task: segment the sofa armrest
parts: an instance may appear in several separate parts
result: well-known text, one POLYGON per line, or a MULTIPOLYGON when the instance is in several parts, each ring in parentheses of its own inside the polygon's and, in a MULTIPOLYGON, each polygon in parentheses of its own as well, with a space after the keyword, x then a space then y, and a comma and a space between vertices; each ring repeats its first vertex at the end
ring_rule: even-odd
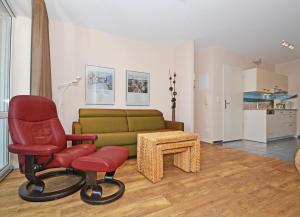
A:
POLYGON ((59 151, 59 147, 51 145, 27 145, 13 144, 9 144, 8 147, 9 152, 22 155, 33 155, 31 156, 37 155, 44 156, 48 156, 55 153, 59 151))
POLYGON ((81 134, 82 132, 82 128, 79 122, 73 122, 72 125, 72 134, 81 134))
POLYGON ((183 131, 184 129, 184 124, 183 122, 169 121, 165 121, 166 130, 167 129, 179 130, 183 131))
MULTIPOLYGON (((96 139, 97 139, 97 135, 93 134, 76 134, 72 135, 66 135, 66 139, 73 142, 73 141, 77 142, 75 141, 80 141, 80 142, 84 140, 91 140, 92 142, 92 144, 94 144, 96 139)), ((73 143, 76 144, 78 143, 73 143)))

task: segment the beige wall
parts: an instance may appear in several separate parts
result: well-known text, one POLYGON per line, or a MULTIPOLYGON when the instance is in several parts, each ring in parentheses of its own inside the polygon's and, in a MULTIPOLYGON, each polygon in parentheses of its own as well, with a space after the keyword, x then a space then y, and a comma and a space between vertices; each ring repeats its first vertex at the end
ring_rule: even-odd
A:
MULTIPOLYGON (((195 127, 203 140, 209 142, 223 140, 223 106, 224 108, 223 89, 222 72, 224 64, 242 68, 245 69, 256 67, 252 62, 254 58, 247 57, 231 51, 220 48, 213 47, 203 50, 198 47, 196 42, 196 75, 198 87, 195 96, 195 127), (202 85, 206 86, 203 88, 200 86, 202 85), (200 114, 197 114, 198 110, 200 114)), ((274 71, 274 65, 265 63, 264 63, 259 67, 269 70, 274 71)))
MULTIPOLYGON (((126 69, 144 72, 150 72, 150 106, 136 107, 131 106, 128 108, 154 108, 162 111, 166 119, 171 119, 171 106, 169 89, 169 68, 175 69, 174 61, 178 62, 178 77, 190 76, 192 60, 188 60, 180 55, 181 52, 185 53, 188 57, 193 56, 193 50, 190 42, 177 49, 162 47, 152 44, 131 40, 68 23, 56 21, 50 21, 50 36, 51 58, 53 90, 53 98, 57 104, 62 94, 58 89, 58 85, 71 81, 79 74, 82 78, 78 86, 72 87, 65 92, 64 97, 63 114, 61 120, 67 133, 71 133, 71 125, 73 121, 78 119, 78 109, 83 107, 104 108, 126 108, 126 69), (115 105, 111 106, 98 105, 92 106, 85 105, 85 64, 115 68, 115 105)), ((188 121, 185 124, 192 130, 191 117, 186 117, 185 111, 191 110, 192 105, 184 104, 179 99, 178 120, 188 121)), ((183 101, 190 93, 190 89, 185 87, 186 77, 178 84, 184 89, 179 91, 179 96, 183 101)))
POLYGON ((296 74, 296 73, 300 74, 300 59, 296 60, 284 63, 278 64, 275 65, 275 71, 282 74, 289 75, 296 74))
MULTIPOLYGON (((289 90, 288 90, 290 94, 298 94, 298 98, 295 101, 297 104, 298 109, 299 109, 300 109, 300 102, 299 98, 300 94, 300 59, 298 60, 297 60, 285 63, 275 65, 275 71, 279 73, 284 74, 288 76, 288 84, 289 90)), ((300 111, 298 110, 298 115, 297 114, 298 121, 297 126, 298 130, 297 131, 299 136, 300 134, 300 111)))

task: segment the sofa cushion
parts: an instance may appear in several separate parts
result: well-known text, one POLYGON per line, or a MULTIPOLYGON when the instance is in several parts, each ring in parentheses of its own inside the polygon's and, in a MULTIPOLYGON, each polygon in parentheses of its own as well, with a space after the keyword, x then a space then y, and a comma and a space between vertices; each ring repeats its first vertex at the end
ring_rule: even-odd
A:
POLYGON ((79 116, 80 118, 85 117, 125 117, 127 116, 127 112, 126 114, 125 110, 119 109, 92 109, 89 108, 85 109, 79 109, 79 116))
POLYGON ((151 109, 127 109, 129 110, 125 110, 125 111, 127 115, 127 117, 150 117, 161 116, 162 118, 163 114, 160 111, 151 109))
POLYGON ((95 143, 96 143, 97 148, 104 146, 111 145, 118 145, 122 146, 135 144, 134 145, 138 144, 137 143, 137 134, 142 133, 149 133, 160 132, 173 131, 169 129, 163 129, 159 130, 149 131, 129 132, 109 133, 96 134, 98 135, 98 138, 95 143))
POLYGON ((163 132, 176 131, 178 130, 170 129, 162 129, 158 130, 154 130, 142 131, 138 131, 137 134, 152 133, 163 132))
POLYGON ((130 132, 136 131, 140 131, 157 130, 165 129, 165 125, 163 117, 163 115, 160 111, 156 110, 126 110, 128 123, 128 127, 130 132))
POLYGON ((124 110, 116 109, 80 109, 79 112, 79 121, 82 129, 82 133, 101 133, 122 132, 128 132, 128 127, 127 122, 126 113, 124 110))
POLYGON ((137 133, 135 132, 118 132, 114 133, 106 133, 98 134, 98 138, 96 141, 96 145, 98 148, 103 146, 112 145, 129 145, 136 144, 137 142, 137 133))
POLYGON ((157 130, 164 129, 165 127, 163 117, 128 117, 128 127, 130 132, 135 131, 140 131, 157 130))
POLYGON ((80 122, 82 130, 82 133, 101 133, 120 132, 128 132, 128 128, 127 121, 126 117, 90 117, 86 118, 80 118, 79 122, 80 122))

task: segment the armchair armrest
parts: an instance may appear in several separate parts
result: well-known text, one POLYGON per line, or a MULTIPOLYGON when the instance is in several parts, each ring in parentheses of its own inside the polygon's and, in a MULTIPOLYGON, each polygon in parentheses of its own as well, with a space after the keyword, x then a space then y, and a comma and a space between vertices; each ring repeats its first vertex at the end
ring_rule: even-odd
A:
POLYGON ((59 151, 59 147, 50 145, 27 145, 13 144, 9 144, 8 147, 9 152, 17 154, 26 155, 37 155, 48 156, 59 151))
POLYGON ((165 121, 166 130, 167 129, 179 130, 183 131, 184 129, 184 124, 183 122, 179 122, 173 121, 175 122, 171 121, 165 121))
POLYGON ((66 135, 66 139, 72 141, 76 141, 91 140, 94 145, 95 140, 97 139, 97 135, 93 134, 78 134, 74 135, 75 134, 71 135, 66 135))
POLYGON ((82 128, 79 122, 73 122, 72 125, 72 133, 75 134, 81 134, 82 130, 82 128))

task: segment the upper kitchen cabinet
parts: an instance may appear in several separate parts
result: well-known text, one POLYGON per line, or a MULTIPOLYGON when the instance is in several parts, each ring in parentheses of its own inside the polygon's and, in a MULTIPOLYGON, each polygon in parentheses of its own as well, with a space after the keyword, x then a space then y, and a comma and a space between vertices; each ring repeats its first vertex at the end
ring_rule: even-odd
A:
POLYGON ((254 69, 245 70, 244 73, 244 92, 254 92, 252 91, 261 92, 272 93, 282 91, 287 91, 288 89, 288 77, 274 72, 261 69, 257 68, 252 68, 254 69))
POLYGON ((274 73, 274 77, 272 78, 274 78, 273 83, 274 81, 274 87, 280 90, 284 91, 288 91, 288 76, 283 75, 276 73, 274 73))

